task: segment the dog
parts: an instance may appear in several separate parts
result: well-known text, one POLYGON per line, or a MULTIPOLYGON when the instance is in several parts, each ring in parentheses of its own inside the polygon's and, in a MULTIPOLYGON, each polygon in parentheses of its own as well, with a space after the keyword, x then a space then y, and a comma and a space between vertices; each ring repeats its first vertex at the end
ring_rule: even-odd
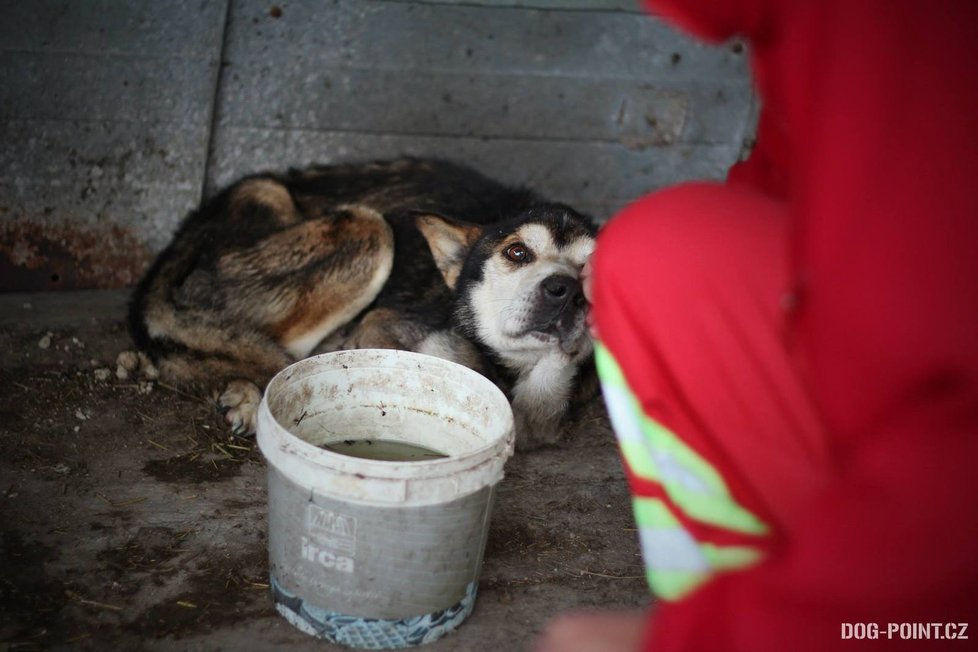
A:
POLYGON ((505 392, 513 406, 519 450, 554 443, 591 362, 592 347, 585 322, 587 307, 581 285, 581 269, 594 248, 596 228, 590 219, 564 204, 547 202, 530 190, 505 186, 465 166, 445 160, 402 158, 395 160, 326 165, 246 177, 215 195, 187 217, 135 289, 129 308, 129 330, 147 370, 179 388, 212 395, 236 435, 253 434, 261 392, 273 375, 294 361, 324 351, 357 348, 395 348, 429 354, 461 363, 487 376, 505 392))

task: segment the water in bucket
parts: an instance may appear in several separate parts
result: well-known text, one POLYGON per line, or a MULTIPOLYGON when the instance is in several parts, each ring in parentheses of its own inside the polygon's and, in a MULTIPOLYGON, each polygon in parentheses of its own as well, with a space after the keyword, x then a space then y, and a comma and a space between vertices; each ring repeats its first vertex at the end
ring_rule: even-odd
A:
POLYGON ((448 457, 448 455, 427 447, 394 440, 380 439, 357 439, 355 440, 345 440, 323 444, 321 447, 327 450, 356 458, 386 461, 424 461, 448 457))

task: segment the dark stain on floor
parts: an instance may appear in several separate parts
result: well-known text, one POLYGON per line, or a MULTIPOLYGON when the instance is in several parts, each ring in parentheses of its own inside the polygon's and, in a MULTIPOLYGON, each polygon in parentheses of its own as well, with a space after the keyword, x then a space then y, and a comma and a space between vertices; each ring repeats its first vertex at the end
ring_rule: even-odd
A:
POLYGON ((242 461, 209 455, 203 455, 196 453, 183 454, 160 460, 150 460, 143 465, 143 471, 157 480, 164 482, 179 483, 199 483, 220 481, 237 476, 241 473, 242 461))

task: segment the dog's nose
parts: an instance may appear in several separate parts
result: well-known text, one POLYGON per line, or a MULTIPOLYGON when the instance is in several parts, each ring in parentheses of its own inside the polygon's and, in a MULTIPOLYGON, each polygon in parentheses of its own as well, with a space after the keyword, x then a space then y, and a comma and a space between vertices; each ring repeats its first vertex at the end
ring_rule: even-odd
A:
POLYGON ((561 305, 572 302, 576 302, 577 298, 582 296, 582 288, 580 282, 575 278, 565 275, 555 274, 545 279, 541 284, 541 292, 544 300, 548 303, 554 305, 561 305))

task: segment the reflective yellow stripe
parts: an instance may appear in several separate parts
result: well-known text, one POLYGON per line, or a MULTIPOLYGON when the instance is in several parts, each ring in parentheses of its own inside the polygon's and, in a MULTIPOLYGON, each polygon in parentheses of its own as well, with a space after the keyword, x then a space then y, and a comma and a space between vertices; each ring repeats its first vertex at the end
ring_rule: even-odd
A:
POLYGON ((694 538, 682 527, 679 520, 660 499, 636 496, 633 500, 633 507, 638 528, 643 558, 646 568, 646 577, 652 591, 665 601, 678 599, 707 579, 712 571, 709 561, 694 538))
MULTIPOLYGON (((605 347, 596 342, 595 351, 598 370, 608 411, 626 463, 635 476, 662 486, 674 506, 689 518, 740 533, 762 535, 768 532, 767 525, 735 501, 721 475, 711 465, 666 428, 646 415, 641 405, 628 386, 619 366, 605 347)), ((667 601, 677 600, 704 582, 716 571, 742 568, 757 562, 762 557, 759 550, 749 546, 723 546, 698 542, 682 525, 670 506, 658 498, 634 497, 633 504, 649 585, 658 596, 667 601)))
POLYGON ((647 580, 652 590, 661 598, 668 601, 676 600, 684 596, 710 577, 716 570, 730 570, 751 565, 761 558, 759 550, 746 546, 720 546, 708 543, 700 544, 682 527, 680 522, 664 502, 657 498, 635 497, 633 503, 640 539, 647 580))
POLYGON ((672 571, 665 571, 646 568, 646 579, 652 591, 661 599, 670 602, 679 600, 708 579, 711 574, 702 572, 672 571))
POLYGON ((626 462, 635 475, 646 480, 661 483, 672 500, 689 516, 702 522, 747 534, 766 534, 769 530, 766 524, 735 501, 721 476, 708 462, 687 446, 673 433, 646 415, 639 402, 630 389, 619 366, 611 354, 600 342, 595 342, 595 356, 606 404, 626 462))
POLYGON ((720 546, 704 542, 700 547, 713 568, 720 570, 727 570, 743 568, 757 563, 762 557, 758 549, 747 546, 720 546))
POLYGON ((641 528, 664 528, 664 529, 681 527, 681 523, 664 502, 658 498, 635 496, 632 501, 636 524, 641 528))

